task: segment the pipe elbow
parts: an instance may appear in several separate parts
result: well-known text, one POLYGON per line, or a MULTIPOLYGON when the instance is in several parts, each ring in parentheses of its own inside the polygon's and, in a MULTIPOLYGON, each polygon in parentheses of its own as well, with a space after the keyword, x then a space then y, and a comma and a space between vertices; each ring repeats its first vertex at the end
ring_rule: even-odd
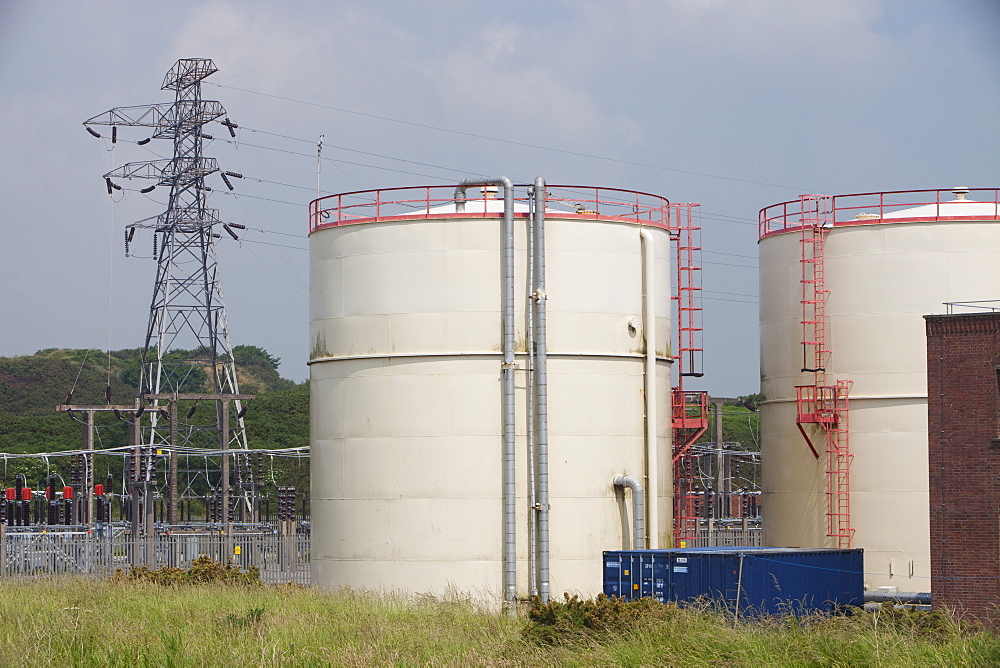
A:
POLYGON ((612 481, 613 486, 622 488, 627 487, 632 490, 634 494, 643 494, 643 488, 641 482, 635 478, 629 475, 617 474, 612 481))

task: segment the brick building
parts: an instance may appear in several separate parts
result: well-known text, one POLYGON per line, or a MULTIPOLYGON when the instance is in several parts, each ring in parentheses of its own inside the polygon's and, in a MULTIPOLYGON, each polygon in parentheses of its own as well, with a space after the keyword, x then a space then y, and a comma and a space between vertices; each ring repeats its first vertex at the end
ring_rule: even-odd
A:
POLYGON ((931 575, 934 607, 947 607, 965 618, 974 618, 1000 627, 1000 390, 1000 313, 987 313, 925 316, 927 339, 931 575))

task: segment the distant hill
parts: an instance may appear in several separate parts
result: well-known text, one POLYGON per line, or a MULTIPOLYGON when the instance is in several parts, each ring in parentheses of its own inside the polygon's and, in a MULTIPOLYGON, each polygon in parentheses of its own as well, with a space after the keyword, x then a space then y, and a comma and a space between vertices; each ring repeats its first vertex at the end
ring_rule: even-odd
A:
MULTIPOLYGON (((106 351, 78 349, 46 349, 29 356, 0 357, 0 453, 35 453, 78 449, 81 444, 81 425, 65 414, 55 414, 54 408, 68 399, 75 404, 105 404, 107 387, 111 389, 111 403, 128 405, 134 402, 138 389, 141 349, 106 351)), ((284 448, 308 445, 309 415, 309 387, 281 377, 278 371, 280 360, 257 346, 234 346, 233 353, 241 392, 256 395, 244 417, 249 441, 252 448, 284 448)), ((65 474, 69 463, 63 458, 51 458, 48 463, 40 459, 5 459, 0 480, 10 483, 15 473, 25 473, 30 481, 36 480, 51 469, 65 474)), ((308 462, 276 458, 272 465, 277 484, 291 484, 302 490, 308 490, 308 462)), ((97 417, 98 448, 126 445, 126 426, 109 413, 97 417)), ((189 387, 189 391, 210 391, 209 387, 189 387)), ((178 355, 188 355, 191 351, 180 351, 178 355)), ((267 477, 272 473, 269 462, 267 477)))

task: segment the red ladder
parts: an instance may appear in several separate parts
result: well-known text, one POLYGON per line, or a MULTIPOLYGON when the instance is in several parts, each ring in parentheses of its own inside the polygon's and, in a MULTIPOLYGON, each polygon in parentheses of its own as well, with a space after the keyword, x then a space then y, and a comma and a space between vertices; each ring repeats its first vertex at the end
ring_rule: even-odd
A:
POLYGON ((672 428, 674 488, 674 543, 679 546, 683 540, 694 538, 699 525, 697 501, 700 496, 694 488, 696 477, 696 459, 689 454, 689 449, 708 428, 708 393, 703 391, 685 391, 682 384, 685 377, 701 377, 702 348, 701 299, 700 226, 694 221, 694 208, 698 204, 671 204, 670 230, 676 253, 675 307, 678 337, 673 357, 676 362, 677 383, 672 392, 672 428))
POLYGON ((850 452, 849 409, 849 394, 852 382, 840 379, 833 385, 828 385, 826 367, 831 355, 827 342, 826 301, 830 292, 825 286, 825 242, 827 231, 832 225, 832 198, 819 195, 804 195, 800 197, 801 215, 801 282, 802 372, 813 373, 813 385, 796 386, 797 417, 796 425, 816 458, 820 456, 803 425, 816 424, 823 431, 826 459, 827 537, 835 538, 838 548, 849 548, 855 529, 851 527, 850 506, 850 466, 853 456, 850 452))

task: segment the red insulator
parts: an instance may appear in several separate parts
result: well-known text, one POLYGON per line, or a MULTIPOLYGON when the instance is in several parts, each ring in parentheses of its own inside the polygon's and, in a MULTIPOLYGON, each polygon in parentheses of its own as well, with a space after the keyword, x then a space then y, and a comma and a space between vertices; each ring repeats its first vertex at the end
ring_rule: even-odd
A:
POLYGON ((32 491, 29 487, 24 487, 21 491, 21 501, 30 501, 32 498, 32 491))
POLYGON ((9 487, 5 489, 5 499, 11 501, 16 500, 16 491, 13 487, 9 487))
POLYGON ((104 485, 99 483, 94 485, 94 494, 97 496, 103 496, 104 492, 104 485))
POLYGON ((73 498, 73 488, 70 486, 63 486, 63 497, 65 500, 69 500, 73 498))
POLYGON ((54 492, 52 487, 48 485, 45 489, 45 498, 47 499, 51 499, 55 498, 53 496, 54 492))

